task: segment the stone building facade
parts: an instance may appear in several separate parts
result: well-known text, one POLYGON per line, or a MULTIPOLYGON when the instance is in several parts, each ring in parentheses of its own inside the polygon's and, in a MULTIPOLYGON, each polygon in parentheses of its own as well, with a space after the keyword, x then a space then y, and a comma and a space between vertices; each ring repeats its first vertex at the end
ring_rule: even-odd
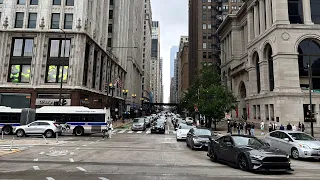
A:
MULTIPOLYGON (((320 6, 320 2, 311 0, 247 0, 240 10, 235 14, 228 15, 219 28, 218 32, 221 37, 221 55, 222 59, 221 68, 223 81, 234 93, 238 100, 236 111, 232 113, 233 118, 242 118, 259 123, 263 120, 265 123, 274 122, 285 125, 289 122, 297 126, 299 122, 304 122, 308 127, 309 123, 306 118, 306 114, 310 104, 308 90, 309 86, 308 73, 311 72, 312 106, 312 110, 316 113, 315 117, 317 121, 315 124, 319 128, 320 95, 319 91, 320 87, 319 75, 320 71, 319 65, 320 49, 320 18, 317 12, 320 6), (310 71, 308 64, 311 64, 310 71)), ((310 132, 310 128, 306 129, 310 132)))
POLYGON ((1 17, 0 22, 0 98, 1 105, 8 106, 15 108, 36 107, 50 105, 59 100, 60 84, 62 78, 62 98, 67 101, 67 105, 80 106, 87 106, 91 108, 95 108, 112 107, 113 109, 122 107, 124 95, 121 92, 122 89, 117 82, 125 82, 126 69, 119 64, 119 59, 114 56, 108 48, 108 42, 109 0, 90 1, 84 0, 67 0, 55 1, 51 0, 43 1, 22 1, 2 0, 0 6, 1 17), (114 91, 109 91, 108 84, 111 82, 116 85, 114 91))

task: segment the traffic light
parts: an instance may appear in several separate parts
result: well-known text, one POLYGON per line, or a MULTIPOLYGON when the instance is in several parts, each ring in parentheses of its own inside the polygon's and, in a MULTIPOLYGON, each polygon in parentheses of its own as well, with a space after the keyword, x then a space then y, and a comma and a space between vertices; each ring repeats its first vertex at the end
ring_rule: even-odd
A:
POLYGON ((64 106, 68 103, 67 102, 64 98, 62 101, 62 106, 64 106))

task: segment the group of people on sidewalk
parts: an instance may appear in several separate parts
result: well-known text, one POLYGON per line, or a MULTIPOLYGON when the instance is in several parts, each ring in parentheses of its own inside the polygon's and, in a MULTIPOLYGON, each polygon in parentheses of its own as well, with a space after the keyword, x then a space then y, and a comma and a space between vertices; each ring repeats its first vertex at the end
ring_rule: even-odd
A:
MULTIPOLYGON (((227 133, 233 134, 233 131, 238 133, 238 135, 243 135, 241 134, 255 136, 255 124, 252 122, 239 122, 233 121, 235 122, 228 121, 228 129, 227 133)), ((300 131, 304 132, 305 130, 305 126, 304 124, 299 122, 298 126, 292 125, 289 123, 285 128, 282 124, 279 126, 279 130, 285 130, 300 131)), ((277 123, 271 123, 270 121, 269 126, 269 132, 271 132, 278 129, 278 127, 277 123)), ((260 124, 261 135, 264 135, 265 126, 263 121, 260 124)))
MULTIPOLYGON (((300 131, 304 132, 305 131, 305 127, 304 123, 300 123, 300 121, 298 125, 299 126, 291 125, 289 122, 286 127, 281 124, 279 128, 279 130, 285 130, 300 131)), ((270 121, 269 126, 269 132, 276 130, 277 130, 278 126, 277 123, 273 123, 273 125, 270 121)))
POLYGON ((236 133, 237 131, 238 135, 244 134, 246 135, 250 135, 254 136, 255 134, 255 125, 252 121, 252 123, 246 122, 235 122, 237 121, 232 122, 228 121, 228 132, 226 132, 232 134, 232 128, 236 133))

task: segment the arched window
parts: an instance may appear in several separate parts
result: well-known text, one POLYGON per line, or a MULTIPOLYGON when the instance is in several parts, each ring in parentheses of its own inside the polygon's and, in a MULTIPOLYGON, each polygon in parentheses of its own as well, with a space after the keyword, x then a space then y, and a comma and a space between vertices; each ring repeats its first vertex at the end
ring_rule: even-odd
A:
POLYGON ((320 89, 320 47, 317 41, 313 39, 306 39, 299 44, 298 51, 299 55, 298 59, 299 67, 300 87, 303 88, 309 88, 309 81, 308 77, 309 67, 308 65, 311 64, 310 69, 311 69, 310 73, 310 77, 312 78, 311 84, 311 88, 314 89, 320 89))
POLYGON ((269 80, 269 90, 272 91, 274 90, 274 84, 275 86, 274 77, 274 73, 273 62, 272 53, 272 49, 269 43, 265 48, 265 56, 268 62, 268 66, 269 80))
POLYGON ((260 70, 259 61, 259 57, 258 53, 254 53, 253 57, 254 59, 256 71, 257 87, 257 93, 260 93, 261 89, 260 76, 260 70))
POLYGON ((291 24, 302 24, 303 22, 303 15, 302 0, 288 0, 288 8, 289 20, 291 24))
POLYGON ((320 24, 320 10, 319 12, 320 6, 320 1, 318 0, 310 0, 311 7, 311 11, 312 21, 316 24, 320 24))
POLYGON ((246 98, 247 94, 246 96, 246 89, 245 85, 243 81, 241 81, 240 84, 239 88, 240 94, 240 98, 242 99, 246 98))

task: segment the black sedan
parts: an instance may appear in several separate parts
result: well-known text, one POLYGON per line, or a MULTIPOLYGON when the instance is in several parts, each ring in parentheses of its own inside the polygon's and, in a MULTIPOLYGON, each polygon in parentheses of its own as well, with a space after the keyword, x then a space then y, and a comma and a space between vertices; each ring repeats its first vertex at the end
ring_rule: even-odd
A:
POLYGON ((153 123, 151 129, 151 133, 160 133, 165 134, 165 126, 164 121, 157 121, 153 123))
POLYGON ((255 137, 242 135, 226 135, 214 140, 210 137, 210 141, 207 154, 211 160, 217 162, 219 161, 227 163, 231 165, 239 168, 246 171, 254 170, 259 171, 292 171, 291 166, 289 155, 288 155, 283 151, 276 149, 272 148, 255 137))
POLYGON ((186 142, 187 146, 188 146, 192 149, 198 149, 207 148, 210 141, 209 138, 210 136, 211 138, 212 134, 210 130, 202 128, 191 128, 188 133, 186 138, 186 142))

